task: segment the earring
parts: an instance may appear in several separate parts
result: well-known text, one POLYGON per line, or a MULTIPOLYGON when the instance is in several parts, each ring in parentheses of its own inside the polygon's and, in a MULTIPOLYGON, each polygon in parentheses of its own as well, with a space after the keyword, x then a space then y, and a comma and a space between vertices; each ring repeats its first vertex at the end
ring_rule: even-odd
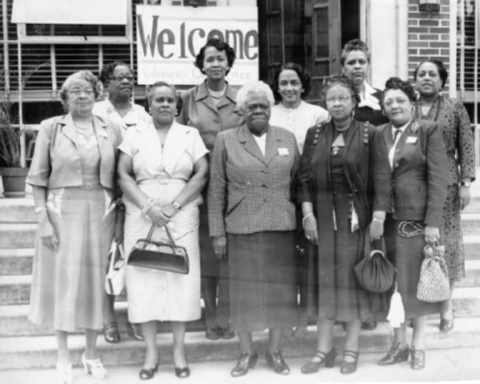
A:
POLYGON ((382 115, 387 116, 385 113, 385 112, 382 108, 382 115))

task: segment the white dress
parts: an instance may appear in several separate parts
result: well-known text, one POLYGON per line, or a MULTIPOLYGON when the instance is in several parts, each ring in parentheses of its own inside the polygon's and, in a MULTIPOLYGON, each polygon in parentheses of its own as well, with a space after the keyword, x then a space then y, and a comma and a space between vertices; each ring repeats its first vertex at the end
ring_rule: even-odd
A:
MULTIPOLYGON (((190 271, 188 275, 184 275, 131 266, 126 267, 126 282, 128 293, 128 317, 131 322, 138 323, 156 320, 161 321, 192 321, 200 318, 200 265, 198 232, 199 228, 199 206, 202 202, 201 194, 179 211, 172 220, 173 224, 172 234, 176 243, 187 248, 190 262, 190 271)), ((197 129, 181 125, 174 122, 168 133, 163 150, 152 120, 147 124, 142 124, 128 130, 119 150, 132 158, 134 175, 138 186, 145 193, 162 204, 170 204, 183 189, 192 175, 195 162, 208 153, 197 129)), ((126 210, 125 233, 125 250, 128 255, 138 239, 146 237, 152 225, 151 221, 142 214, 141 210, 124 196, 126 210)), ((167 240, 164 228, 156 228, 153 239, 167 240)))
POLYGON ((329 115, 327 111, 321 107, 305 102, 302 100, 297 108, 293 109, 285 108, 281 103, 273 107, 271 111, 271 115, 269 123, 274 126, 282 127, 294 133, 297 141, 300 153, 302 153, 306 136, 307 130, 313 126, 328 119, 329 115))

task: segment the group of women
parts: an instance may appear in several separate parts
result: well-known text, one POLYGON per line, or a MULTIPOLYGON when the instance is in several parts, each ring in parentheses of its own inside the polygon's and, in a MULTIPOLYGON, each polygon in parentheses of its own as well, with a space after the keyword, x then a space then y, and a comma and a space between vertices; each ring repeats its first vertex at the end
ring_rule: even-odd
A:
POLYGON ((427 314, 441 313, 440 330, 449 331, 454 324, 451 300, 433 304, 417 300, 416 291, 426 242, 444 242, 451 286, 465 274, 459 212, 469 203, 469 187, 475 176, 472 130, 463 105, 440 94, 448 75, 442 63, 429 60, 419 64, 414 74, 415 87, 397 78, 389 78, 382 92, 371 87, 366 81, 370 57, 367 45, 358 39, 345 44, 341 59, 344 74, 327 77, 322 91, 326 109, 302 101, 310 89, 310 77, 299 64, 286 64, 275 76, 272 88, 260 81, 248 83, 237 92, 224 80, 235 62, 235 52, 225 42, 210 39, 197 56, 195 64, 206 76, 206 81, 179 96, 174 86, 160 81, 148 88, 148 113, 132 102, 133 72, 126 64, 118 62, 106 66, 99 77, 110 98, 95 104, 100 88, 99 80, 89 71, 80 71, 67 78, 60 93, 67 114, 42 121, 28 181, 32 186, 39 226, 34 263, 30 315, 32 322, 54 327, 58 346, 57 372, 62 383, 73 382, 72 357, 67 345, 68 333, 85 328, 86 348, 81 360, 87 373, 100 380, 108 377, 96 350, 97 331, 103 327, 107 342, 121 341, 112 301, 104 292, 108 250, 113 239, 124 244, 127 256, 139 238, 144 238, 153 226, 153 239, 166 239, 168 230, 178 245, 187 248, 191 270, 185 275, 127 265, 126 276, 129 320, 134 337, 145 340, 146 352, 139 379, 150 380, 157 372, 160 358, 156 342, 157 321, 171 321, 174 342, 171 358, 178 378, 190 376, 184 345, 186 322, 201 318, 200 295, 205 303, 206 338, 211 339, 239 337, 240 356, 230 375, 242 376, 255 366, 259 356, 252 343, 252 332, 270 330, 264 358, 275 373, 285 375, 291 371, 281 352, 282 330, 306 326, 308 318, 316 318, 318 331, 317 351, 301 370, 306 375, 335 365, 336 351, 332 344, 335 322, 345 323, 346 337, 340 369, 343 375, 357 371, 360 328, 373 329, 388 309, 388 295, 367 293, 356 281, 353 268, 364 256, 365 241, 384 238, 388 257, 397 267, 397 288, 402 297, 406 317, 400 328, 394 328, 394 344, 379 365, 389 365, 409 360, 413 370, 425 367, 424 338, 427 314), (407 320, 412 320, 413 334, 410 349, 406 337, 407 320), (420 230, 412 234, 404 229, 408 224, 420 230))

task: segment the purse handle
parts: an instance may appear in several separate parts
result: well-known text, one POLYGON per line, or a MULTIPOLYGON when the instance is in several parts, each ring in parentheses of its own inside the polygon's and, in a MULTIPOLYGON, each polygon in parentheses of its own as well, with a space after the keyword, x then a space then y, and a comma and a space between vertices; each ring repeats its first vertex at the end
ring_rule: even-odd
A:
POLYGON ((112 257, 110 258, 109 265, 109 271, 114 270, 116 252, 118 248, 118 250, 120 254, 120 258, 123 260, 125 260, 123 249, 123 245, 121 244, 116 243, 115 239, 114 241, 113 239, 111 247, 112 249, 115 243, 116 247, 115 245, 114 250, 112 253, 112 257))
MULTIPOLYGON (((146 241, 144 242, 143 249, 145 249, 147 245, 147 242, 150 242, 154 232, 156 226, 157 225, 153 224, 152 225, 146 239, 145 238, 146 241)), ((169 240, 169 244, 171 248, 174 248, 176 245, 170 232, 167 225, 164 226, 167 236, 169 240)))

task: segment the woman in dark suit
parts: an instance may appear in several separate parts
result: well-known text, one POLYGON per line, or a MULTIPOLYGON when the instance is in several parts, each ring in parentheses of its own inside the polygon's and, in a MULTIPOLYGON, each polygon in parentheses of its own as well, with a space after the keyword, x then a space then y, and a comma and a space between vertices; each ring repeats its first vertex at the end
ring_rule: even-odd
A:
MULTIPOLYGON (((413 319, 413 331, 411 355, 411 369, 422 369, 425 365, 425 352, 424 337, 427 315, 440 312, 442 303, 429 303, 418 300, 416 296, 422 262, 424 257, 423 250, 427 242, 434 242, 440 240, 440 225, 447 192, 447 157, 441 129, 437 123, 414 119, 414 103, 417 98, 413 88, 409 83, 396 78, 390 78, 386 83, 383 104, 385 113, 391 122, 379 127, 378 133, 380 153, 390 165, 392 171, 379 173, 379 178, 392 186, 392 206, 387 212, 385 223, 375 220, 372 232, 375 237, 382 235, 384 228, 388 257, 397 267, 397 283, 405 311, 405 320, 413 319), (412 228, 416 228, 419 235, 413 237, 412 228)), ((409 349, 406 338, 406 320, 399 328, 394 328, 394 343, 390 351, 378 364, 389 365, 409 360, 409 349)))
MULTIPOLYGON (((298 200, 302 203, 303 225, 306 237, 314 244, 309 251, 309 274, 308 279, 309 315, 317 317, 318 333, 317 351, 312 359, 302 367, 302 373, 308 374, 317 372, 322 365, 333 368, 336 354, 333 344, 333 329, 336 321, 346 322, 347 337, 341 368, 341 374, 349 374, 356 371, 359 353, 359 343, 360 321, 370 319, 373 313, 379 310, 381 302, 360 287, 354 275, 354 267, 363 257, 365 232, 372 219, 372 210, 385 210, 385 196, 381 206, 378 199, 372 202, 372 156, 376 153, 373 146, 374 126, 355 121, 352 114, 359 100, 355 85, 349 78, 342 75, 328 78, 325 85, 326 105, 332 118, 330 122, 318 125, 308 130, 299 170, 298 200)), ((389 185, 378 182, 379 189, 377 195, 389 196, 389 185)), ((379 167, 386 167, 384 162, 379 167)))
POLYGON ((218 257, 228 259, 230 281, 229 290, 231 329, 238 332, 241 354, 238 362, 230 374, 235 377, 245 375, 256 363, 259 355, 252 348, 252 332, 270 328, 268 348, 265 356, 270 367, 278 374, 288 374, 290 370, 282 356, 280 345, 282 328, 291 328, 297 323, 295 258, 296 222, 295 205, 292 200, 291 189, 299 158, 295 135, 285 129, 269 125, 270 112, 275 100, 271 90, 264 82, 253 82, 246 85, 239 91, 237 99, 246 123, 238 128, 220 133, 217 137, 212 157, 209 191, 209 212, 210 234, 213 238, 213 248, 218 257))

